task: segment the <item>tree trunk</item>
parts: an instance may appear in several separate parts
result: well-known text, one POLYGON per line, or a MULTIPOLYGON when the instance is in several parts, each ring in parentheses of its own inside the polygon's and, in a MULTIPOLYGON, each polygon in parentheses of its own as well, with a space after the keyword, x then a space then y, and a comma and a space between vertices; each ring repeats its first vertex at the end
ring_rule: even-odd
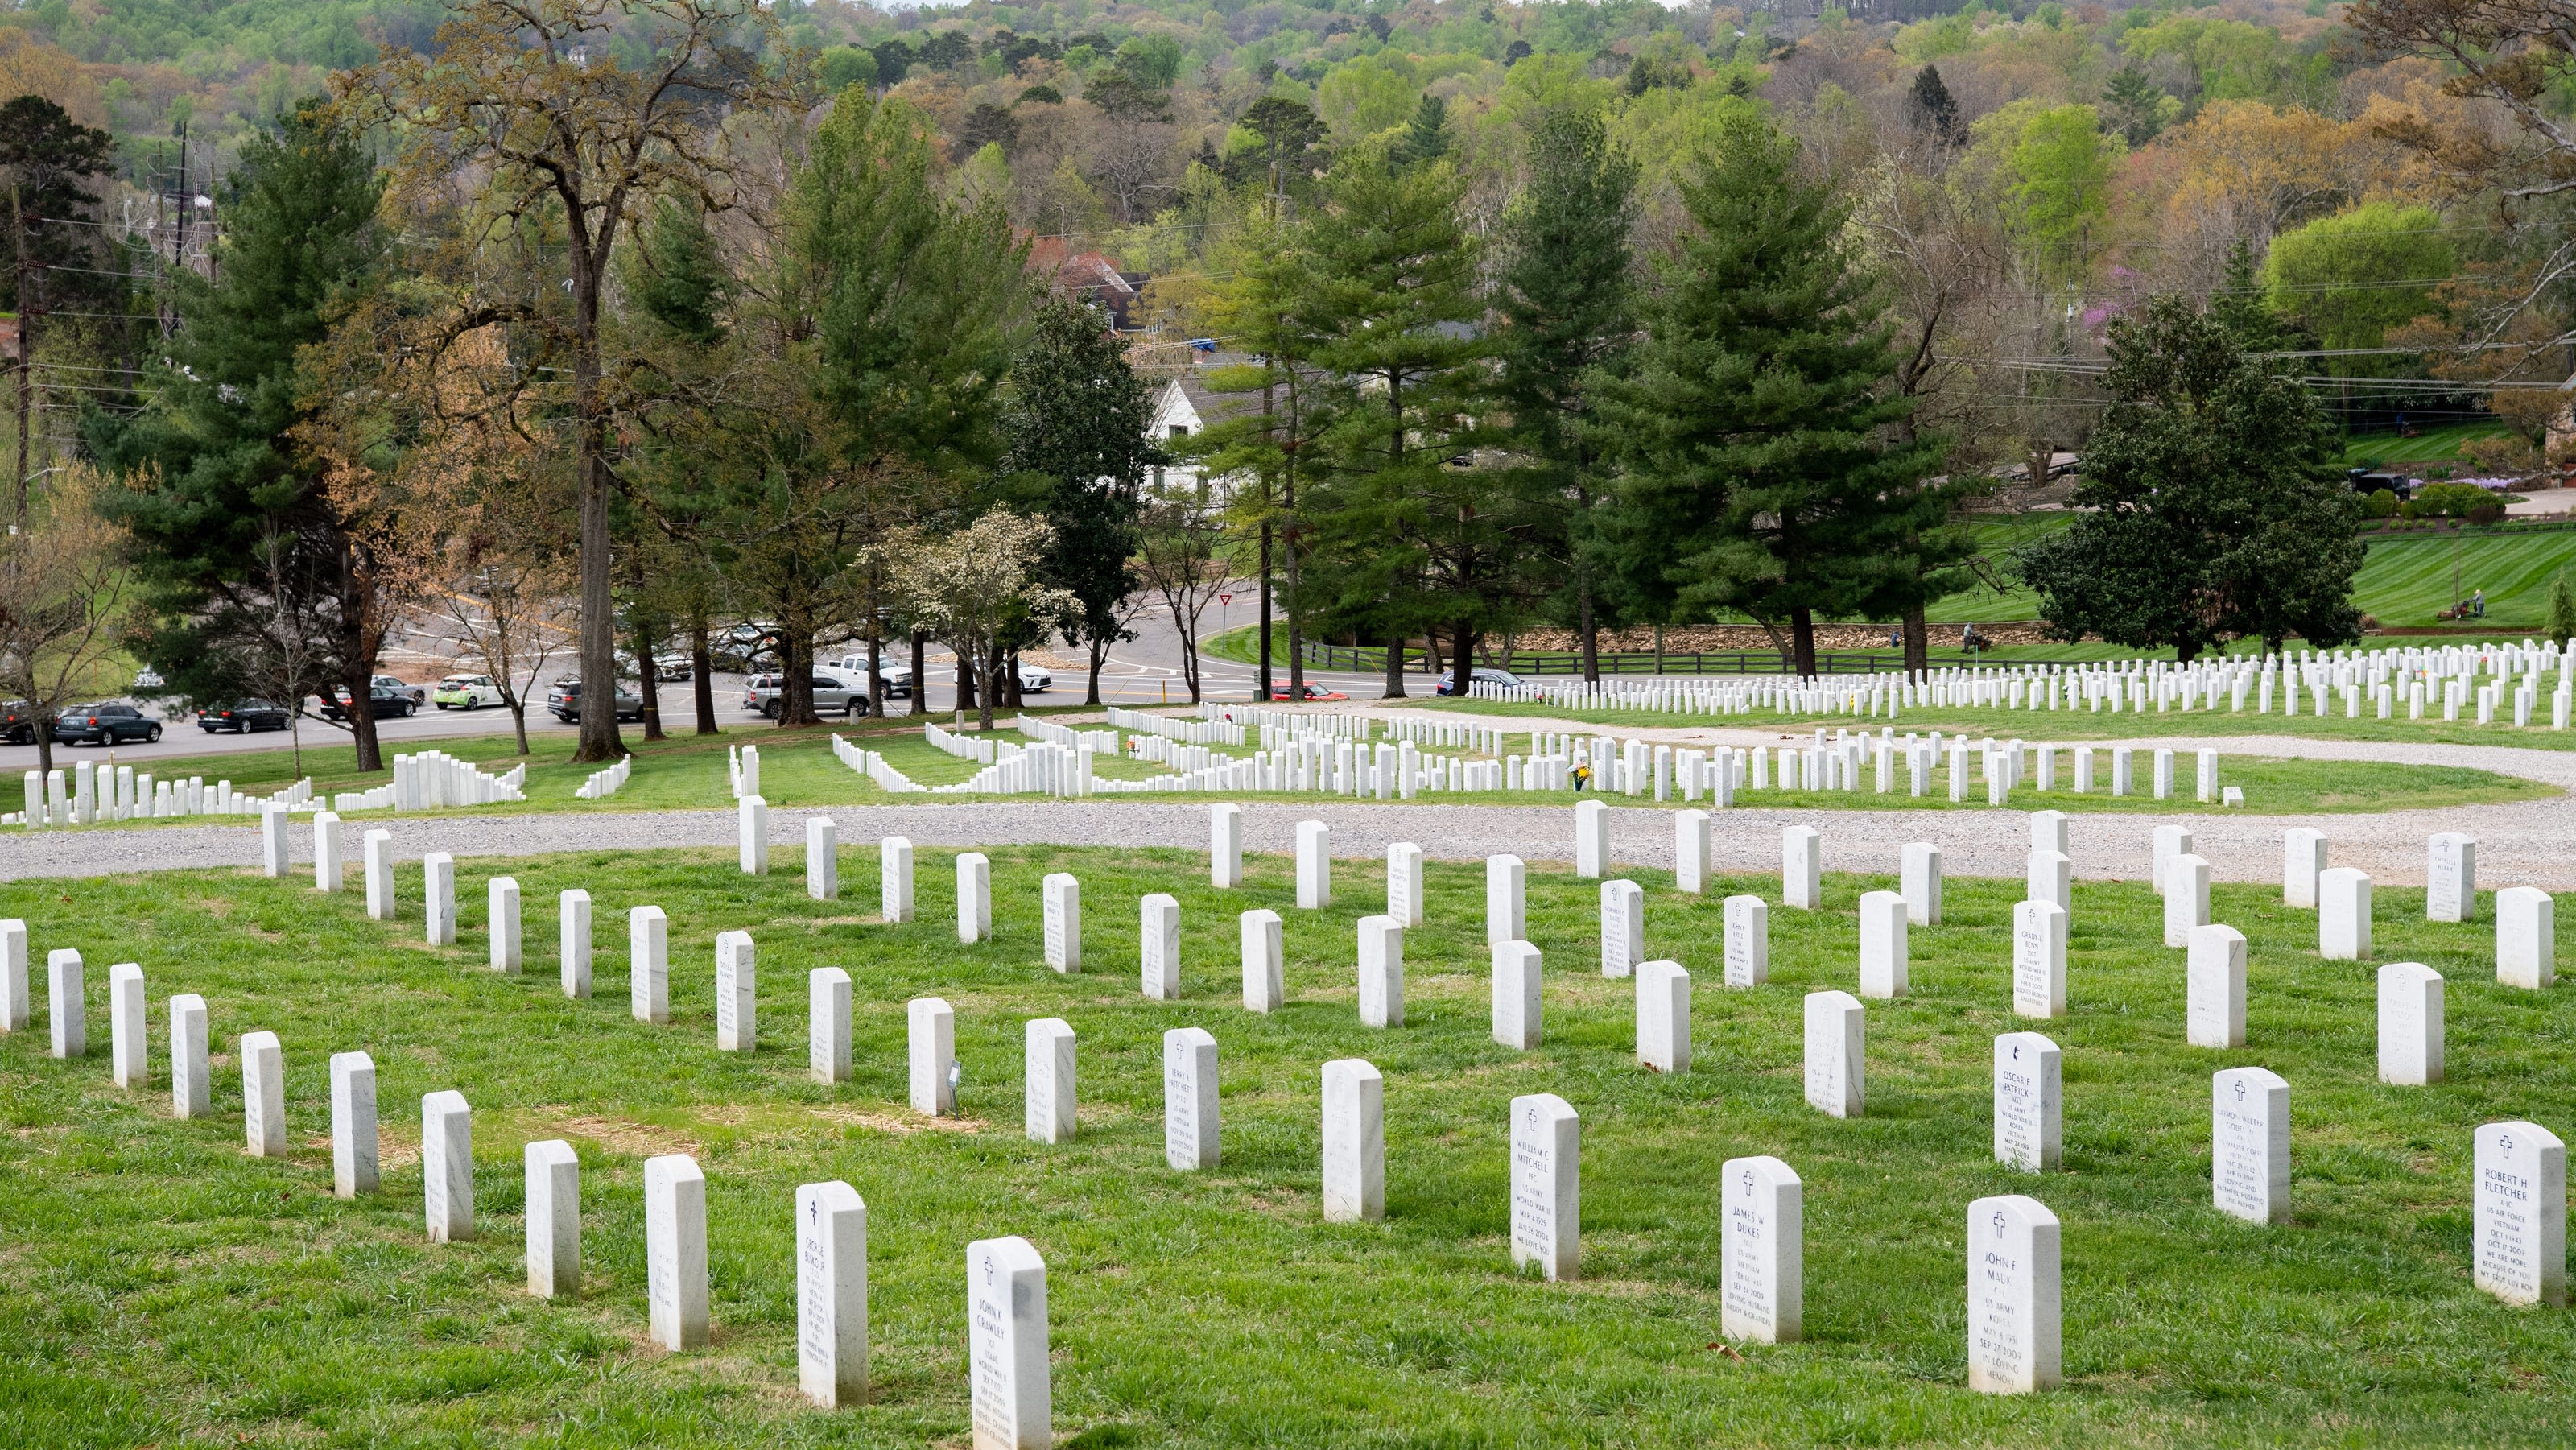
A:
POLYGON ((716 719, 712 678, 712 656, 707 622, 701 617, 691 623, 692 674, 692 691, 696 717, 695 728, 699 736, 720 734, 716 719))
POLYGON ((360 658, 360 651, 353 649, 346 651, 340 684, 350 692, 350 721, 358 773, 372 773, 385 770, 372 703, 371 679, 373 667, 373 658, 360 658))
POLYGON ((978 706, 983 663, 980 653, 971 655, 965 649, 952 647, 957 661, 954 671, 956 688, 955 709, 961 712, 978 706))
POLYGON ((514 696, 506 701, 512 717, 516 744, 516 754, 522 758, 531 754, 526 728, 526 703, 514 696))
POLYGON ((639 665, 640 721, 646 742, 666 740, 659 708, 658 669, 654 661, 654 632, 649 623, 639 613, 635 623, 633 646, 639 665))
POLYGON ((1918 606, 1907 611, 1902 618, 1902 640, 1904 669, 1910 676, 1928 672, 1928 626, 1923 608, 1918 606))
POLYGON ((577 236, 570 251, 575 309, 573 350, 575 473, 579 488, 578 539, 580 586, 579 674, 584 707, 580 713, 575 763, 609 764, 624 754, 614 702, 616 677, 614 654, 613 556, 610 511, 611 483, 605 457, 607 419, 601 388, 599 345, 600 280, 590 262, 590 238, 577 236))
POLYGON ((1088 642, 1088 682, 1085 704, 1094 706, 1101 705, 1100 678, 1105 659, 1106 640, 1094 639, 1088 642))
POLYGON ((1260 554, 1258 641, 1257 696, 1265 704, 1274 696, 1273 671, 1272 574, 1272 525, 1266 518, 1261 525, 1260 554))
POLYGON ((820 724, 813 702, 813 638, 802 630, 782 629, 777 643, 781 663, 779 694, 780 712, 777 723, 780 728, 820 724))
MULTIPOLYGON (((15 247, 14 307, 17 315, 17 432, 13 522, 23 526, 28 509, 32 396, 33 322, 27 291, 28 271, 26 257, 24 219, 19 187, 14 182, 11 187, 11 206, 15 247)), ((43 753, 50 757, 50 742, 44 742, 43 753)))
POLYGON ((1000 677, 1005 661, 1004 653, 997 644, 979 667, 977 701, 979 730, 988 733, 993 729, 994 695, 1000 684, 1000 677))
POLYGON ((868 633, 862 642, 868 652, 867 665, 867 693, 870 713, 882 719, 887 712, 887 699, 882 666, 883 641, 877 632, 876 615, 872 607, 869 617, 871 621, 868 633))
POLYGON ((1406 641, 1401 635, 1388 639, 1386 646, 1386 662, 1383 698, 1407 698, 1403 677, 1403 657, 1406 641))
MULTIPOLYGON (((1579 636, 1583 677, 1588 682, 1597 683, 1600 677, 1598 654, 1598 621, 1589 573, 1589 562, 1581 553, 1582 541, 1579 537, 1573 542, 1578 555, 1575 561, 1579 636)), ((1577 489, 1578 517, 1587 520, 1591 501, 1588 489, 1577 489)))
POLYGON ((1014 649, 1004 653, 998 684, 1001 708, 1017 711, 1023 706, 1018 651, 1014 649))
POLYGON ((1462 621, 1455 626, 1455 639, 1452 661, 1454 697, 1467 697, 1472 679, 1473 661, 1479 641, 1479 635, 1468 622, 1462 621))
POLYGON ((926 678, 926 633, 916 628, 911 632, 912 706, 910 714, 920 716, 928 714, 928 684, 926 678))
POLYGON ((1812 611, 1807 605, 1797 605, 1791 609, 1792 640, 1794 653, 1793 672, 1801 679, 1815 679, 1817 672, 1814 627, 1812 611))

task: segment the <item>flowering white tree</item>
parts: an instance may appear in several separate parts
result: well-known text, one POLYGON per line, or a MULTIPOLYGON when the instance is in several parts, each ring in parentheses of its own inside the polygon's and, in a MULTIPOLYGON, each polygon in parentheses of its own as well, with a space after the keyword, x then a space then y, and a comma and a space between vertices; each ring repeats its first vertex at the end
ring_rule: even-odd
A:
POLYGON ((909 528, 887 543, 885 554, 900 562, 894 583, 914 624, 953 649, 961 670, 974 670, 980 730, 992 729, 992 706, 1005 662, 1002 641, 1026 632, 1052 630, 1079 616, 1081 603, 1071 592, 1042 585, 1035 572, 1055 534, 1047 520, 995 509, 962 531, 935 538, 909 528))

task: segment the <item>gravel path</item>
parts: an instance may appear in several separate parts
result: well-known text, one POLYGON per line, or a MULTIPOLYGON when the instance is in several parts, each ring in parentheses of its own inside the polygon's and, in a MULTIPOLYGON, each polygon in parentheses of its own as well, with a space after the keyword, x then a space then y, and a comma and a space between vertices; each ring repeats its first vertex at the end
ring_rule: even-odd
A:
MULTIPOLYGON (((2089 880, 2144 877, 2155 825, 2187 824, 2218 879, 2277 880, 2284 830, 2309 824, 2328 834, 2333 864, 2360 867, 2385 884, 2421 884, 2430 834, 2457 829, 2478 838, 2481 875, 2491 885, 2532 883, 2554 891, 2576 889, 2576 800, 2342 815, 2261 815, 2194 808, 2161 813, 2075 814, 2068 824, 2076 874, 2089 880)), ((924 846, 1039 844, 1205 847, 1207 797, 1187 800, 1026 801, 853 806, 771 811, 772 842, 784 849, 800 845, 807 816, 829 815, 848 846, 899 833, 924 846)), ((1757 804, 1714 813, 1711 847, 1721 870, 1777 871, 1782 827, 1805 823, 1821 831, 1826 870, 1893 873, 1902 843, 1920 839, 1938 843, 1952 875, 2019 876, 2029 839, 2027 811, 1976 806, 1934 811, 1774 809, 1757 804)), ((1416 840, 1436 859, 1471 860, 1506 851, 1535 861, 1572 859, 1570 807, 1412 803, 1379 805, 1322 799, 1246 805, 1246 849, 1283 854, 1293 850, 1295 823, 1314 818, 1330 824, 1337 857, 1379 857, 1394 840, 1416 840)), ((412 861, 435 849, 472 857, 735 844, 735 816, 728 810, 350 820, 350 855, 362 830, 380 822, 392 831, 398 856, 412 861)), ((256 866, 258 826, 228 823, 129 831, 110 829, 0 834, 0 879, 95 876, 161 869, 256 866)), ((2576 753, 2475 746, 2213 736, 2153 741, 2186 752, 2208 745, 2236 754, 2469 766, 2576 789, 2576 753)), ((1621 807, 1611 813, 1614 856, 1621 861, 1668 869, 1674 849, 1668 810, 1621 807)), ((1753 731, 1633 731, 1651 738, 1749 738, 1753 731)), ((297 860, 309 860, 310 830, 293 832, 297 860)))

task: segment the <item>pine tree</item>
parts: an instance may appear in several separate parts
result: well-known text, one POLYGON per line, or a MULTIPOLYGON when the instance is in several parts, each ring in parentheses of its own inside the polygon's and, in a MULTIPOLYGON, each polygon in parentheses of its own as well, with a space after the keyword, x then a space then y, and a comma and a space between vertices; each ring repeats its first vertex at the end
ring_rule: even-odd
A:
POLYGON ((108 133, 76 123, 53 101, 28 93, 0 103, 0 181, 10 234, 6 244, 13 274, 11 309, 18 325, 19 360, 15 367, 17 428, 12 520, 26 516, 37 403, 34 374, 41 333, 36 320, 47 313, 122 312, 122 268, 113 268, 102 240, 106 230, 95 225, 99 199, 92 184, 115 174, 115 143, 108 133))
POLYGON ((1602 413, 1626 455, 1617 530, 1624 575, 1660 617, 1692 619, 1741 610, 1768 626, 1789 624, 1796 672, 1815 672, 1814 617, 1862 611, 1905 559, 1909 539, 1924 529, 1913 486, 1940 466, 1939 440, 1894 436, 1914 404, 1883 386, 1896 369, 1880 300, 1847 251, 1844 208, 1828 187, 1802 174, 1794 141, 1751 116, 1730 118, 1699 175, 1683 184, 1683 202, 1696 227, 1646 312, 1647 332, 1630 376, 1605 392, 1602 413))
POLYGON ((1099 308, 1059 294, 1039 306, 1030 338, 1013 363, 1003 433, 1009 444, 1002 468, 1044 479, 1044 493, 1036 503, 1055 530, 1041 573, 1047 583, 1070 593, 1080 602, 1080 615, 1067 623, 1066 640, 1088 650, 1088 703, 1099 704, 1099 674, 1109 645, 1134 636, 1125 627, 1126 605, 1141 583, 1130 562, 1139 544, 1140 491, 1145 471, 1162 457, 1147 437, 1153 402, 1099 308))
POLYGON ((1328 180, 1326 210, 1311 224, 1320 369, 1340 382, 1325 433, 1326 486, 1314 512, 1320 537, 1314 574, 1307 581, 1343 628, 1388 645, 1387 696, 1402 696, 1401 644, 1415 633, 1445 626, 1467 642, 1510 612, 1523 584, 1517 535, 1528 523, 1494 492, 1496 471, 1451 466, 1473 446, 1488 347, 1470 328, 1484 313, 1476 291, 1478 249, 1460 222, 1463 183, 1445 160, 1407 169, 1394 166, 1382 146, 1348 155, 1328 180))
MULTIPOLYGON (((314 662, 311 676, 269 684, 279 694, 339 685, 366 700, 382 627, 356 583, 366 565, 325 488, 321 464, 293 437, 319 380, 307 374, 298 352, 325 339, 332 310, 374 284, 387 246, 376 215, 383 182, 362 144, 313 102, 248 142, 222 185, 225 228, 212 278, 181 269, 171 283, 180 328, 169 344, 171 365, 152 373, 145 410, 128 421, 93 414, 87 442, 109 469, 130 478, 149 469, 155 485, 119 494, 153 612, 143 653, 175 692, 215 700, 278 676, 271 663, 289 636, 314 662)), ((372 713, 352 710, 359 770, 380 770, 372 713)))
POLYGON ((2249 241, 2240 236, 2229 250, 2220 281, 2210 296, 2209 315, 2230 334, 2240 348, 2251 353, 2287 351, 2301 347, 2305 341, 2299 329, 2273 312, 2267 300, 2268 294, 2249 241))
POLYGON ((1941 146, 1956 146, 1965 139, 1965 130, 1960 121, 1957 103, 1934 64, 1926 64, 1917 73, 1909 96, 1915 127, 1927 131, 1941 146))
POLYGON ((1445 110, 1445 101, 1440 97, 1426 94, 1421 99, 1403 132, 1395 143, 1393 157, 1398 166, 1413 166, 1437 160, 1449 154, 1451 141, 1445 110))
POLYGON ((2576 588, 2571 588, 2566 567, 2562 567, 2555 577, 2548 603, 2545 634, 2548 638, 2562 642, 2563 647, 2576 648, 2576 588))
POLYGON ((2270 653, 2292 634, 2321 647, 2357 638, 2359 615, 2348 596, 2365 550, 2353 531, 2360 506, 2341 480, 2339 441, 2318 405, 2294 377, 2249 359, 2224 324, 2172 297, 2159 297, 2111 325, 2104 385, 2112 400, 2086 447, 2084 476, 2071 501, 2076 511, 2071 526, 2017 554, 2022 576, 2040 593, 2042 618, 2063 639, 2092 635, 2129 648, 2172 646, 2184 660, 2231 638, 2260 638, 2270 653))
POLYGON ((1563 110, 1545 116, 1530 139, 1528 184, 1505 215, 1497 307, 1503 324, 1497 338, 1504 363, 1498 388, 1514 424, 1514 447, 1536 465, 1531 483, 1542 495, 1567 502, 1565 517, 1550 537, 1564 559, 1567 602, 1581 641, 1585 678, 1598 679, 1597 642, 1601 611, 1594 506, 1608 494, 1608 470, 1592 414, 1600 369, 1616 374, 1635 331, 1635 299, 1630 277, 1637 165, 1609 140, 1603 118, 1591 111, 1563 110))
POLYGON ((2113 126, 2133 148, 2145 145, 2164 128, 2167 96, 2163 89, 2155 84, 2133 59, 2105 83, 2104 108, 2113 126))

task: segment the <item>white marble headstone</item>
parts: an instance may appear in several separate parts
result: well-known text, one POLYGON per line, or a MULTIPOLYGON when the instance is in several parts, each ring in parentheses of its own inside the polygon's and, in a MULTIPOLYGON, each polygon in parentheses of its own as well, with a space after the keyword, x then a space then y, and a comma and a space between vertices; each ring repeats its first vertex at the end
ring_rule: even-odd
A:
POLYGON ((1859 994, 1866 998, 1889 999, 1906 996, 1909 992, 1907 902, 1898 892, 1874 891, 1862 895, 1858 912, 1859 964, 1859 994))
POLYGON ((1776 1157, 1758 1156, 1727 1160, 1721 1174, 1723 1227, 1721 1316, 1723 1333, 1757 1343, 1791 1343, 1801 1338, 1803 1286, 1803 1183, 1790 1166, 1776 1157))
POLYGON ((847 970, 837 967, 822 967, 809 970, 809 1073, 816 1082, 828 1085, 849 1081, 852 1068, 852 984, 847 970))
POLYGON ((705 1178, 699 1166, 688 1156, 675 1154, 649 1157, 644 1164, 648 1317, 651 1338, 659 1348, 672 1353, 706 1346, 709 1335, 709 1287, 705 1178))
POLYGON ((1861 1116, 1864 1108, 1864 1011, 1859 999, 1837 989, 1810 993, 1804 1000, 1804 1084, 1807 1103, 1832 1116, 1846 1118, 1861 1116))
POLYGON ((1060 973, 1078 973, 1081 969, 1081 931, 1080 886, 1077 878, 1068 873, 1057 872, 1046 875, 1042 883, 1044 918, 1044 959, 1047 966, 1060 973))
POLYGON ((1996 1161, 2027 1172, 2046 1172, 2059 1166, 2062 1136, 2062 1054, 2054 1042, 2040 1033, 2023 1031, 1998 1035, 1993 1046, 1993 1148, 1996 1161))
POLYGON ((1627 880, 1603 881, 1599 895, 1601 972, 1605 978, 1627 977, 1641 958, 1644 923, 1644 891, 1636 882, 1627 880))
POLYGON ((2045 1019, 2061 1018, 2066 1012, 2068 977, 2066 962, 2067 911, 2056 903, 2040 900, 2025 900, 2014 905, 2013 1013, 2018 1016, 2045 1019))
POLYGON ((2004 1394, 2036 1392, 2056 1386, 2060 1378, 2060 1226, 2057 1217, 2036 1200, 2020 1194, 1975 1199, 1967 1211, 1969 1387, 1974 1391, 2004 1394))
POLYGON ((2554 900, 2545 890, 2518 885, 2495 893, 2497 932, 2496 965, 2498 984, 2537 990, 2550 988, 2554 980, 2554 900))
POLYGON ((1181 996, 1180 911, 1178 900, 1168 893, 1150 893, 1140 901, 1141 987, 1144 997, 1159 1000, 1176 1000, 1181 996))
POLYGON ((1636 970, 1636 1049, 1641 1065, 1666 1073, 1685 1072, 1691 1065, 1691 978, 1677 961, 1660 960, 1641 963, 1636 970))
POLYGON ((1276 1010, 1284 1001, 1283 924, 1277 912, 1264 908, 1243 913, 1240 918, 1243 1005, 1250 1011, 1266 1013, 1276 1010))
POLYGON ((2378 1074, 2381 1081, 2394 1085, 2429 1085, 2443 1080, 2444 1024, 2443 978, 2429 967, 2419 963, 2399 962, 2383 965, 2378 972, 2378 1074))
POLYGON ((949 1003, 938 997, 914 998, 907 1003, 909 1105, 916 1112, 932 1117, 953 1115, 956 1109, 954 1066, 954 1013, 949 1003))
POLYGON ((2527 1120, 2485 1124, 2476 1130, 2473 1157, 2473 1282, 2481 1289, 2511 1304, 2559 1306, 2566 1302, 2565 1241, 2565 1145, 2555 1134, 2527 1120))
POLYGON ((2189 933, 2186 946, 2186 1040, 2191 1046, 2218 1049, 2240 1048, 2246 1044, 2247 944, 2241 932, 2225 924, 2200 925, 2189 933))
POLYGON ((1217 1043, 1210 1033, 1195 1027, 1166 1030, 1163 1037, 1163 1079, 1165 1106, 1165 1144, 1167 1164, 1176 1171, 1209 1170, 1219 1166, 1221 1147, 1217 1043))
POLYGON ((869 1392, 866 1204, 847 1182, 834 1180, 800 1185, 796 1197, 798 1284, 798 1352, 800 1389, 815 1405, 829 1409, 864 1402, 869 1392))
POLYGON ((1494 1041, 1523 1052, 1535 1048, 1542 1039, 1541 953, 1536 946, 1523 940, 1498 944, 1492 948, 1491 1023, 1494 1041))
POLYGON ((2371 878, 2356 868, 2340 867, 2327 869, 2319 877, 2319 955, 2326 960, 2366 960, 2372 955, 2371 908, 2371 878))
POLYGON ((635 1020, 657 1024, 669 1023, 667 914, 659 906, 641 906, 630 910, 630 1014, 635 1020))
POLYGON ((1740 894, 1723 899, 1724 981, 1729 988, 1749 988, 1765 983, 1768 971, 1768 904, 1761 897, 1740 894))
POLYGON ((1015 1236, 970 1242, 966 1255, 970 1328, 970 1391, 973 1450, 1053 1450, 1045 1264, 1026 1239, 1015 1236))
POLYGON ((1357 923, 1358 993, 1359 1016, 1362 1026, 1378 1028, 1403 1026, 1405 989, 1402 927, 1390 916, 1368 916, 1357 923))
POLYGON ((1378 1069, 1363 1059, 1330 1060, 1323 1065, 1321 1103, 1323 1216, 1327 1222, 1354 1222, 1384 1218, 1383 1078, 1378 1069))
POLYGON ((1525 938, 1525 863, 1517 856, 1497 855, 1487 858, 1486 903, 1486 935, 1489 946, 1525 938))
POLYGON ((1943 877, 1942 853, 1938 846, 1927 842, 1913 842, 1902 846, 1900 867, 1900 890, 1908 923, 1919 926, 1937 925, 1941 921, 1943 877))
POLYGON ((1074 1029, 1064 1019, 1051 1017, 1029 1021, 1024 1032, 1024 1129, 1029 1141, 1051 1144, 1067 1143, 1076 1133, 1076 1039, 1074 1029))
POLYGON ((567 1297, 578 1293, 581 1267, 581 1228, 578 1155, 568 1142, 557 1139, 529 1142, 523 1150, 527 1287, 532 1295, 545 1298, 567 1297))
POLYGON ((1557 1094, 1543 1093, 1515 1097, 1511 1102, 1510 1239, 1515 1268, 1535 1265, 1542 1278, 1567 1282, 1580 1276, 1580 1123, 1574 1108, 1557 1094))
POLYGON ((2288 1083, 2277 1074, 2258 1066, 2222 1070, 2213 1075, 2213 1201, 2218 1210, 2254 1223, 2286 1222, 2290 1211, 2290 1131, 2288 1083))
POLYGON ((1783 905, 1794 908, 1813 909, 1821 904, 1820 871, 1820 837, 1815 828, 1799 825, 1785 828, 1783 834, 1783 905))
POLYGON ((328 1061, 331 1099, 331 1132, 335 1195, 345 1200, 376 1191, 379 1184, 379 1135, 376 1068, 369 1053, 356 1051, 333 1054, 328 1061))

